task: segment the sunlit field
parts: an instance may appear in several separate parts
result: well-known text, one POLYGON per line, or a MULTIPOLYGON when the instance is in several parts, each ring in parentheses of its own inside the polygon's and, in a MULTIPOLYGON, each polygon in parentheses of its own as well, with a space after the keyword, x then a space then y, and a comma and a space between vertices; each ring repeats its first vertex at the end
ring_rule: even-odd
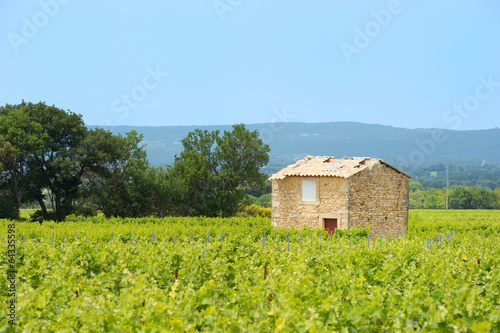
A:
MULTIPOLYGON (((63 223, 0 222, 4 249, 8 231, 15 235, 16 297, 15 320, 20 332, 98 332, 186 332, 206 331, 241 332, 364 332, 431 331, 484 332, 500 330, 500 269, 500 211, 456 211, 410 210, 409 234, 371 235, 367 229, 342 231, 330 236, 325 231, 273 229, 268 218, 172 218, 116 219, 71 217, 63 223)), ((9 300, 7 274, 0 276, 4 300, 9 300)), ((7 328, 8 309, 4 307, 0 326, 7 328)), ((2 262, 3 272, 9 268, 9 257, 4 255, 2 262)))

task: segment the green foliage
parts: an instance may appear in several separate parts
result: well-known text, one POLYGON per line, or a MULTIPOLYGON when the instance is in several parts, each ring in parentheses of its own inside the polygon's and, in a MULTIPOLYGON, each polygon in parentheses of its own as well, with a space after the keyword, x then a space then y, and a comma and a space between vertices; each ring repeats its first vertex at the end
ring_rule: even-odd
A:
POLYGON ((221 137, 218 131, 211 132, 198 130, 191 132, 182 141, 184 149, 176 159, 172 169, 173 177, 178 179, 179 196, 183 202, 180 208, 181 215, 190 215, 219 216, 225 217, 234 215, 238 211, 240 203, 244 200, 244 188, 264 188, 267 176, 259 171, 268 161, 269 147, 262 142, 257 131, 249 132, 243 124, 234 125, 232 131, 225 131, 221 137))
POLYGON ((86 129, 81 116, 43 103, 34 104, 24 102, 20 104, 0 106, 0 217, 18 219, 20 207, 30 207, 37 201, 42 211, 36 215, 36 219, 50 220, 48 208, 53 208, 58 221, 63 221, 68 214, 94 215, 99 210, 107 217, 128 217, 181 215, 232 216, 237 212, 247 189, 264 189, 267 176, 259 171, 268 161, 269 146, 263 144, 257 131, 249 132, 244 125, 234 125, 232 131, 225 131, 221 137, 218 131, 211 132, 198 130, 191 132, 182 141, 184 149, 172 167, 156 168, 149 164, 144 146, 140 146, 143 136, 134 131, 115 135, 104 129, 86 129))
POLYGON ((272 199, 272 194, 271 193, 265 194, 264 194, 258 198, 257 197, 256 204, 260 206, 269 208, 271 207, 272 199))
POLYGON ((181 198, 178 194, 181 192, 179 187, 180 180, 176 178, 172 168, 167 166, 166 168, 160 167, 154 168, 152 167, 147 170, 150 183, 150 196, 155 209, 156 215, 161 218, 168 216, 173 216, 181 214, 179 208, 182 204, 181 198))
POLYGON ((445 209, 446 203, 446 189, 432 189, 430 188, 426 190, 419 190, 415 192, 410 192, 410 209, 445 209))
POLYGON ((114 136, 109 132, 102 132, 92 141, 106 146, 105 149, 98 149, 106 153, 100 160, 109 161, 105 166, 88 175, 88 181, 85 188, 86 202, 92 204, 104 213, 108 218, 113 216, 132 217, 146 216, 153 213, 153 206, 150 193, 152 181, 146 154, 141 145, 142 136, 132 131, 123 136, 119 134, 114 136))
POLYGON ((29 220, 32 222, 52 221, 57 221, 57 216, 55 212, 53 211, 49 211, 48 214, 43 214, 45 213, 41 210, 37 210, 31 214, 29 220))
POLYGON ((266 194, 264 194, 259 197, 258 198, 252 195, 247 194, 243 202, 246 205, 250 205, 255 204, 255 205, 267 208, 271 208, 272 198, 271 192, 266 194))
MULTIPOLYGON (((368 250, 366 236, 360 232, 360 246, 354 234, 351 248, 350 237, 356 230, 338 233, 331 238, 324 231, 312 230, 313 242, 311 247, 311 230, 277 229, 275 234, 268 218, 228 218, 107 219, 101 216, 88 219, 70 215, 65 223, 16 223, 17 247, 17 308, 19 329, 28 332, 53 331, 167 332, 228 331, 253 332, 325 332, 496 331, 500 330, 500 297, 498 290, 500 279, 500 211, 436 211, 410 211, 408 236, 381 242, 378 237, 368 250), (435 236, 440 234, 444 236, 438 248, 435 242, 435 236), (433 240, 432 249, 426 248, 429 237, 433 240), (266 246, 262 249, 264 232, 266 232, 266 246), (454 237, 444 237, 453 230, 454 237), (56 242, 52 248, 52 232, 56 242)), ((8 221, 2 221, 1 236, 4 240, 8 221)), ((5 307, 0 327, 6 330, 5 307)), ((4 272, 7 266, 6 256, 0 263, 4 272)), ((7 286, 7 277, 2 274, 0 283, 7 286)))
POLYGON ((7 180, 14 195, 16 216, 22 203, 38 200, 45 215, 46 211, 42 199, 42 188, 49 188, 54 198, 56 214, 60 222, 72 209, 73 203, 77 196, 81 177, 87 166, 85 158, 86 155, 82 144, 87 132, 80 115, 41 103, 35 104, 22 102, 18 105, 7 105, 0 108, 0 135, 12 145, 13 156, 8 163, 4 164, 5 170, 3 178, 7 180))
POLYGON ((10 142, 7 141, 4 136, 0 136, 0 172, 3 172, 15 156, 14 155, 14 150, 10 142))
MULTIPOLYGON (((266 178, 264 187, 260 188, 254 188, 256 187, 249 188, 245 188, 245 192, 247 195, 251 195, 258 198, 265 194, 271 193, 272 189, 272 181, 266 178)), ((263 168, 264 169, 268 168, 267 167, 267 166, 263 168)))
MULTIPOLYGON (((449 176, 449 182, 450 186, 482 187, 493 190, 500 187, 500 167, 498 163, 494 164, 486 164, 481 166, 476 163, 472 164, 468 163, 464 165, 450 165, 449 176)), ((443 163, 432 165, 425 165, 417 167, 402 167, 401 169, 409 174, 422 184, 424 188, 441 188, 446 187, 447 176, 446 167, 443 163)), ((461 164, 459 160, 456 164, 461 164)))
POLYGON ((20 218, 18 211, 16 211, 15 206, 15 200, 13 195, 11 191, 7 189, 0 189, 0 218, 9 219, 16 219, 20 218))
POLYGON ((22 208, 20 211, 20 218, 26 220, 28 220, 31 216, 31 215, 37 211, 37 209, 29 208, 22 208))
POLYGON ((424 190, 423 184, 418 181, 410 181, 409 185, 409 189, 410 193, 415 193, 415 192, 424 190))
MULTIPOLYGON (((159 209, 158 203, 166 199, 175 197, 171 193, 171 182, 162 182, 161 171, 152 169, 147 160, 146 153, 140 145, 143 137, 132 130, 124 136, 101 129, 89 130, 85 127, 81 116, 43 103, 34 104, 23 102, 19 104, 0 107, 0 169, 1 173, 0 186, 0 217, 11 218, 19 218, 19 210, 21 206, 31 206, 36 200, 42 210, 35 219, 51 220, 47 206, 47 196, 59 222, 63 221, 68 214, 74 213, 86 215, 94 215, 98 209, 108 216, 146 216, 155 212, 155 204, 160 217, 172 212, 159 209), (163 194, 159 198, 159 188, 163 194)), ((170 200, 169 207, 173 207, 175 200, 170 200)))
POLYGON ((450 208, 455 209, 496 209, 500 208, 498 205, 498 198, 497 193, 487 189, 483 188, 467 187, 463 187, 459 186, 453 188, 450 190, 449 199, 450 208))
POLYGON ((14 211, 14 217, 18 218, 21 204, 33 199, 40 192, 39 187, 36 181, 36 177, 39 172, 34 164, 34 158, 40 155, 44 142, 47 138, 46 133, 43 133, 42 127, 38 122, 33 120, 29 112, 35 105, 23 103, 16 106, 7 105, 4 107, 0 107, 0 160, 2 175, 2 179, 0 185, 2 191, 10 191, 11 195, 8 196, 2 195, 3 205, 11 204, 14 211))
MULTIPOLYGON (((3 175, 0 179, 0 218, 12 219, 16 219, 20 218, 18 208, 16 211, 16 203, 17 199, 13 190, 13 186, 14 184, 12 180, 3 176, 5 175, 4 170, 9 170, 15 158, 14 150, 10 142, 6 141, 4 137, 0 135, 0 173, 3 175)), ((0 115, 0 125, 3 118, 0 115)), ((20 207, 20 201, 19 204, 20 207)))
POLYGON ((258 198, 252 195, 248 194, 247 194, 242 201, 242 204, 247 205, 255 204, 257 199, 258 198))
MULTIPOLYGON (((499 193, 483 188, 469 187, 453 186, 449 192, 449 209, 500 209, 499 200, 499 193)), ((414 192, 410 192, 409 200, 411 209, 446 209, 446 189, 435 189, 429 188, 426 190, 417 190, 414 192)))

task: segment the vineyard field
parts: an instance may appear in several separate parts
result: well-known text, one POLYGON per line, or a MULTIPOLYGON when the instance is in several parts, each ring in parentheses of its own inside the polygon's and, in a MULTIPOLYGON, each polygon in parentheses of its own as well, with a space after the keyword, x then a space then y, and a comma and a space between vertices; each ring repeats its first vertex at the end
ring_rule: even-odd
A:
MULTIPOLYGON (((408 234, 372 235, 368 229, 343 230, 332 235, 320 230, 273 229, 269 218, 180 218, 106 219, 102 217, 88 218, 71 216, 63 223, 46 222, 42 224, 2 220, 0 230, 4 255, 1 259, 2 272, 7 272, 15 260, 15 332, 384 332, 500 332, 500 211, 463 211, 411 210, 408 234), (15 234, 15 255, 8 257, 7 236, 15 234)), ((0 321, 0 331, 8 332, 12 327, 9 323, 9 274, 1 274, 0 279, 4 303, 0 321)))

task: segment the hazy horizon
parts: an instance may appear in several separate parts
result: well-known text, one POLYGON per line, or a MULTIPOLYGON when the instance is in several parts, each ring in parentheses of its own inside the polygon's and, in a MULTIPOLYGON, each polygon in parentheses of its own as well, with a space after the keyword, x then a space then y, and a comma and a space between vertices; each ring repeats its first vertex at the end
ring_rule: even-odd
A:
MULTIPOLYGON (((484 128, 478 129, 460 129, 432 128, 431 127, 427 128, 419 127, 415 128, 411 128, 396 126, 373 123, 368 123, 352 121, 334 121, 314 122, 310 122, 299 121, 295 122, 275 122, 247 123, 243 123, 246 125, 250 125, 254 126, 256 125, 281 124, 317 124, 340 123, 348 123, 366 125, 371 125, 405 129, 412 130, 430 130, 471 131, 492 130, 496 130, 500 129, 499 127, 484 128)), ((132 125, 128 124, 120 125, 106 125, 86 124, 86 126, 93 127, 159 127, 214 127, 231 126, 239 123, 233 124, 202 124, 180 125, 132 125)))

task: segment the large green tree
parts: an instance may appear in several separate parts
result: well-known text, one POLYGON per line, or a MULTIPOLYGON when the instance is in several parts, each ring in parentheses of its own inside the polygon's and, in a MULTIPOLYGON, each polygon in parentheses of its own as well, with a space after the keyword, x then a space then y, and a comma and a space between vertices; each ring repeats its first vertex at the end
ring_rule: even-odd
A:
POLYGON ((244 124, 234 125, 232 131, 225 131, 221 137, 218 131, 202 131, 198 129, 190 133, 182 141, 184 149, 176 158, 173 168, 173 174, 179 181, 179 195, 183 200, 179 211, 184 215, 231 216, 237 212, 240 204, 244 197, 244 187, 264 187, 267 176, 259 170, 268 163, 270 147, 262 142, 257 131, 249 132, 244 124))
POLYGON ((55 205, 54 209, 58 220, 62 221, 72 210, 74 201, 77 199, 82 176, 88 166, 86 159, 87 153, 83 144, 88 133, 83 121, 82 116, 53 106, 49 106, 44 103, 30 104, 26 110, 32 122, 40 124, 43 136, 41 149, 33 155, 34 162, 33 167, 37 172, 44 185, 48 188, 53 196, 55 205))
POLYGON ((492 191, 485 188, 470 187, 456 186, 451 189, 449 199, 450 204, 450 208, 455 209, 493 209, 498 208, 497 203, 498 199, 496 193, 492 191))
POLYGON ((4 107, 0 107, 0 134, 3 139, 2 145, 7 153, 0 156, 0 161, 3 166, 2 179, 3 185, 11 191, 12 204, 15 212, 13 218, 19 218, 19 208, 23 202, 29 201, 41 196, 41 185, 38 181, 39 171, 35 164, 35 156, 39 156, 42 152, 44 141, 49 137, 43 131, 41 124, 33 120, 29 112, 33 105, 24 103, 17 105, 7 105, 4 107))
POLYGON ((151 189, 154 181, 149 172, 150 168, 146 153, 140 143, 143 137, 132 130, 124 136, 103 132, 97 133, 99 137, 94 140, 94 147, 102 147, 98 150, 104 155, 101 160, 107 160, 107 163, 87 174, 85 183, 86 191, 86 200, 103 212, 106 216, 137 217, 148 215, 152 213, 154 208, 151 197, 151 189))
POLYGON ((0 173, 2 176, 0 179, 0 218, 9 218, 14 219, 19 217, 19 209, 16 209, 15 204, 16 198, 15 194, 13 190, 13 183, 9 176, 8 171, 4 174, 4 170, 9 170, 10 165, 15 158, 14 151, 10 143, 4 139, 4 137, 0 136, 0 173))
POLYGON ((155 209, 156 214, 162 219, 168 215, 180 215, 180 208, 182 205, 181 198, 178 196, 180 185, 179 179, 175 175, 173 169, 170 167, 152 167, 148 169, 147 176, 150 183, 150 196, 155 209))
POLYGON ((70 213, 74 212, 75 204, 81 195, 82 180, 88 173, 101 171, 106 168, 106 164, 115 157, 116 146, 111 147, 107 140, 112 137, 111 133, 101 130, 89 130, 85 127, 82 116, 41 102, 36 104, 23 102, 19 104, 0 107, 0 134, 11 147, 12 152, 7 159, 0 159, 4 167, 2 174, 2 183, 11 188, 17 216, 21 202, 38 201, 45 219, 48 215, 43 196, 43 190, 47 189, 54 204, 54 208, 57 219, 61 221, 70 213))
POLYGON ((14 156, 13 151, 12 145, 2 136, 0 136, 0 173, 3 172, 7 165, 14 156))
POLYGON ((264 188, 267 176, 259 171, 268 161, 269 146, 263 144, 257 132, 249 132, 243 124, 233 126, 233 130, 222 133, 196 130, 182 140, 184 149, 172 167, 154 168, 149 165, 144 147, 140 145, 143 136, 132 131, 123 136, 101 129, 87 130, 80 115, 41 103, 23 103, 0 107, 0 214, 5 217, 18 218, 21 204, 38 201, 45 219, 49 214, 45 205, 44 194, 49 194, 58 221, 63 221, 68 214, 74 213, 78 214, 100 210, 107 216, 137 217, 155 214, 159 216, 174 215, 230 216, 236 213, 244 197, 244 189, 264 188))

